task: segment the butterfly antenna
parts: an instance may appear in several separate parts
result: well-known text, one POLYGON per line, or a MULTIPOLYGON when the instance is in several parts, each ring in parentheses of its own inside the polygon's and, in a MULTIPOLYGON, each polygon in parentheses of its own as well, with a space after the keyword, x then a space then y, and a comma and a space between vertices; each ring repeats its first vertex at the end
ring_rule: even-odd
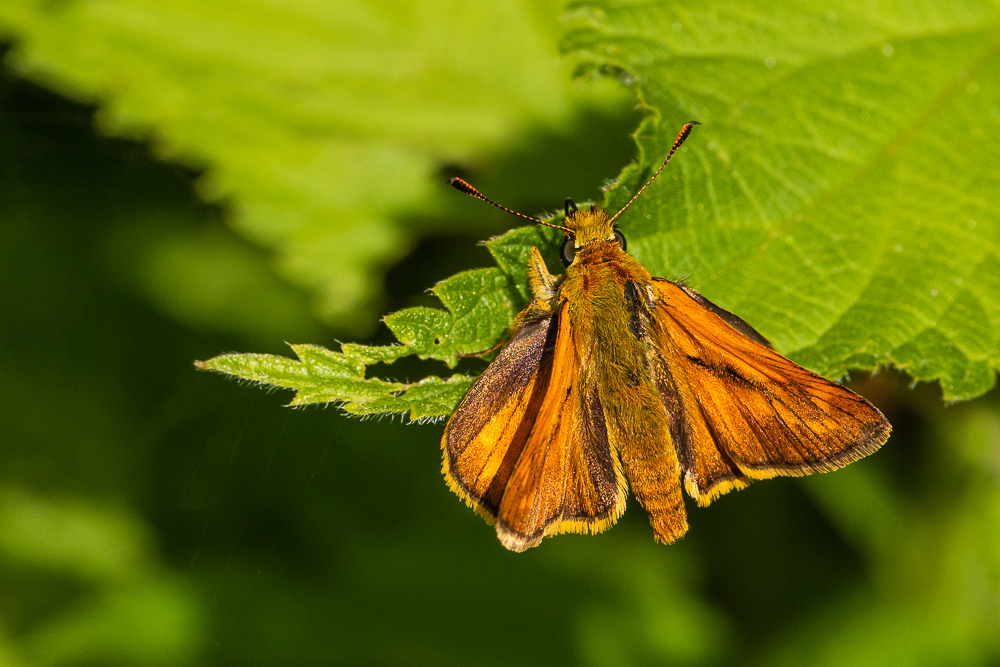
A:
POLYGON ((456 177, 448 180, 446 184, 450 185, 464 193, 484 201, 502 210, 519 217, 524 218, 538 224, 562 230, 568 233, 573 233, 568 228, 542 221, 538 219, 518 212, 501 205, 488 198, 475 188, 460 178, 456 177))
POLYGON ((671 158, 689 136, 694 126, 702 124, 700 122, 694 121, 690 121, 683 126, 676 138, 667 156, 659 168, 653 175, 622 209, 611 218, 612 223, 637 199, 656 178, 662 171, 671 158))

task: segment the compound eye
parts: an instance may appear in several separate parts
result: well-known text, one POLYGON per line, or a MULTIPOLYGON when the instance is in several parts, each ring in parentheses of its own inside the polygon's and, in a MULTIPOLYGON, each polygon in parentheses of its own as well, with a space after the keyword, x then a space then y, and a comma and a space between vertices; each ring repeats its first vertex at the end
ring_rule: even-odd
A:
POLYGON ((564 242, 561 249, 560 256, 563 264, 568 267, 575 259, 576 250, 574 237, 568 236, 564 242))
POLYGON ((616 229, 614 232, 614 239, 619 245, 622 251, 626 251, 627 247, 627 243, 624 236, 621 232, 616 229))

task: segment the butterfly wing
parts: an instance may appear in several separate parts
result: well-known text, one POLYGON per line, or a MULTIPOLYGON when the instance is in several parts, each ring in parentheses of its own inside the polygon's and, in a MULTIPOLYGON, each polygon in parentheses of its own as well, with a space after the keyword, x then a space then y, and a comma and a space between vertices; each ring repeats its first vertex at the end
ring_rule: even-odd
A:
POLYGON ((563 302, 556 317, 557 328, 545 392, 527 440, 506 487, 498 514, 497 531, 501 542, 511 550, 522 551, 539 543, 544 536, 565 532, 600 532, 614 523, 625 510, 626 484, 616 452, 610 446, 604 412, 592 374, 581 359, 593 342, 585 339, 586 327, 573 326, 570 302, 563 302))
POLYGON ((797 476, 836 469, 876 451, 887 440, 891 426, 877 409, 859 395, 788 360, 765 345, 758 333, 755 337, 716 312, 723 309, 706 307, 693 291, 663 279, 654 279, 652 286, 654 305, 651 324, 657 341, 655 373, 658 387, 675 424, 672 433, 689 493, 703 506, 726 491, 747 485, 748 481, 782 475, 797 476))
POLYGON ((530 305, 519 318, 510 339, 495 359, 473 385, 447 423, 442 441, 444 474, 451 489, 490 522, 494 521, 508 480, 526 441, 543 397, 551 364, 551 350, 544 365, 546 343, 554 319, 528 312, 534 307, 530 305))
POLYGON ((508 548, 519 552, 539 543, 544 536, 560 532, 597 532, 611 525, 625 509, 625 484, 620 465, 608 444, 604 415, 595 390, 578 365, 579 329, 572 327, 566 302, 555 315, 547 318, 524 317, 506 346, 470 390, 446 426, 443 442, 445 475, 452 489, 491 523, 496 522, 499 539, 508 548))

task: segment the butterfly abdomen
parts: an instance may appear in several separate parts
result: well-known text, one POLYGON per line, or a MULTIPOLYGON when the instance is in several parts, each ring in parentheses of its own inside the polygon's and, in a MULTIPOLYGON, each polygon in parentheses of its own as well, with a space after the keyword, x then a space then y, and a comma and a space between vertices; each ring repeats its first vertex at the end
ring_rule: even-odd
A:
POLYGON ((578 252, 577 261, 567 270, 560 292, 570 303, 570 314, 578 328, 589 331, 592 339, 581 343, 588 368, 599 374, 595 382, 604 411, 608 440, 631 485, 633 493, 649 514, 657 539, 667 543, 675 541, 688 529, 680 482, 681 470, 671 436, 671 418, 661 398, 652 373, 647 347, 650 312, 645 296, 648 274, 615 244, 596 242, 578 252))

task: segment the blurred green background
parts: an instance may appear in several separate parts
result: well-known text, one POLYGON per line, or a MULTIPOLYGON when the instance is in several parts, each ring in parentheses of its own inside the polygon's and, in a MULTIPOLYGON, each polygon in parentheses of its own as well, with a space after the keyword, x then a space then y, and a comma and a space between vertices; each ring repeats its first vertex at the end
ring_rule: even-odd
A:
MULTIPOLYGON (((703 665, 726 664, 996 664, 1000 659, 1000 409, 996 392, 945 409, 936 383, 909 388, 907 376, 890 370, 855 383, 893 422, 893 437, 879 453, 832 475, 767 481, 690 512, 691 532, 674 547, 654 545, 645 515, 634 502, 616 528, 598 536, 559 536, 521 555, 503 551, 490 529, 448 490, 440 474, 440 426, 344 418, 334 409, 286 409, 287 394, 263 392, 193 370, 192 362, 229 350, 285 353, 284 341, 335 345, 338 339, 388 343, 376 315, 432 300, 423 290, 458 270, 490 263, 478 241, 513 226, 510 219, 438 185, 445 176, 462 175, 501 202, 526 213, 557 209, 564 197, 600 200, 600 186, 637 156, 632 134, 644 116, 624 74, 611 68, 574 81, 575 61, 560 57, 562 3, 499 3, 481 9, 467 3, 221 3, 208 8, 183 3, 11 2, 0 9, 4 54, 0 85, 0 665, 303 665, 464 664, 703 665)), ((419 379, 426 367, 406 360, 389 369, 395 377, 419 379)))

